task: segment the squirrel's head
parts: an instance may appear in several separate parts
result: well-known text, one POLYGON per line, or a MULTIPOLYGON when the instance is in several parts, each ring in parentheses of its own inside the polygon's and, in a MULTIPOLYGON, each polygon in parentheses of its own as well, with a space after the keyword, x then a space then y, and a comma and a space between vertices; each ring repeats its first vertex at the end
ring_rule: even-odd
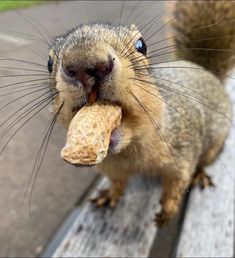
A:
MULTIPOLYGON (((48 69, 51 74, 52 85, 59 93, 55 100, 55 108, 57 111, 63 102, 63 107, 59 116, 65 125, 69 125, 70 121, 79 109, 88 102, 103 101, 117 104, 121 106, 123 111, 123 119, 127 116, 138 116, 140 110, 132 93, 138 94, 141 89, 137 86, 141 79, 145 81, 151 80, 148 71, 147 47, 141 34, 133 24, 131 27, 94 24, 95 25, 83 25, 74 29, 63 36, 56 38, 54 44, 51 48, 49 55, 48 69)), ((143 90, 141 95, 143 98, 143 90)))

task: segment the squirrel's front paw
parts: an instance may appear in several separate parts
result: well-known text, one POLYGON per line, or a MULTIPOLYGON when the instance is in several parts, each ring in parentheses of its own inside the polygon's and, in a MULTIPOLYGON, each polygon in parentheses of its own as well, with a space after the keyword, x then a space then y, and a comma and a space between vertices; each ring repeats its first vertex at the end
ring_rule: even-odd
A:
POLYGON ((168 225, 169 222, 171 218, 170 213, 169 215, 166 211, 162 210, 160 212, 156 214, 154 221, 159 228, 161 228, 168 225))
POLYGON ((111 180, 112 185, 111 186, 109 189, 99 191, 99 192, 98 196, 91 199, 91 200, 97 207, 101 207, 108 206, 111 208, 115 208, 121 196, 123 195, 127 180, 111 180))
POLYGON ((196 172, 192 179, 191 186, 192 187, 198 184, 199 184, 199 185, 202 190, 208 187, 215 187, 215 185, 212 180, 210 176, 208 176, 203 168, 199 168, 196 172))
POLYGON ((100 190, 98 196, 90 199, 90 201, 96 205, 96 206, 100 208, 102 207, 109 206, 111 208, 115 208, 117 204, 119 199, 120 199, 121 195, 114 191, 113 192, 111 188, 110 189, 100 190))

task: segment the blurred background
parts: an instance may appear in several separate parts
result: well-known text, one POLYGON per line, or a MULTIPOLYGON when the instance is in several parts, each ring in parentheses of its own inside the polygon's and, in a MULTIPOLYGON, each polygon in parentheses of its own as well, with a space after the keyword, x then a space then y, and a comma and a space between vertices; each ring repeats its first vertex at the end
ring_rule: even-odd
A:
MULTIPOLYGON (((26 118, 17 122, 17 118, 23 110, 22 108, 33 99, 40 98, 41 94, 46 93, 48 84, 47 65, 49 45, 55 36, 63 34, 68 30, 79 24, 99 21, 118 24, 121 18, 121 23, 135 23, 140 27, 162 12, 164 8, 164 1, 126 1, 121 16, 122 1, 0 1, 0 93, 0 113, 1 146, 4 150, 0 157, 0 257, 34 257, 40 255, 45 249, 51 238, 73 208, 82 201, 84 196, 95 182, 99 175, 92 169, 84 169, 72 167, 61 160, 59 153, 65 141, 66 132, 60 125, 56 125, 51 136, 42 166, 37 177, 30 180, 39 149, 45 135, 45 130, 48 126, 52 117, 51 110, 48 105, 25 124, 26 118), (34 81, 41 78, 40 87, 45 86, 42 90, 36 92, 37 86, 34 81), (23 88, 26 86, 35 85, 30 88, 23 88), (25 193, 28 185, 28 190, 26 196, 25 193), (22 85, 25 80, 29 82, 22 85)), ((166 38, 160 17, 153 26, 149 26, 146 35, 150 36, 159 29, 157 34, 148 41, 148 44, 166 38)), ((167 235, 163 244, 167 244, 167 235)), ((161 46, 167 45, 165 40, 161 46)), ((157 49, 154 44, 151 49, 157 49)), ((167 55, 163 56, 167 61, 167 55)))

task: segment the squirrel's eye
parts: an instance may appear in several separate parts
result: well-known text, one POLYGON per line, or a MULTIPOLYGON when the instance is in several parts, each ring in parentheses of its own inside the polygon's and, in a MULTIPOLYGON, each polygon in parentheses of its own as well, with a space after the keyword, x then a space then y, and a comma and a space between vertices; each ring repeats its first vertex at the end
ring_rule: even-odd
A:
POLYGON ((140 40, 139 38, 135 45, 136 50, 144 55, 148 54, 147 53, 147 47, 145 42, 143 38, 141 36, 140 40))
POLYGON ((47 64, 47 66, 49 73, 53 73, 52 72, 53 68, 52 70, 53 66, 53 61, 51 57, 50 56, 47 64))

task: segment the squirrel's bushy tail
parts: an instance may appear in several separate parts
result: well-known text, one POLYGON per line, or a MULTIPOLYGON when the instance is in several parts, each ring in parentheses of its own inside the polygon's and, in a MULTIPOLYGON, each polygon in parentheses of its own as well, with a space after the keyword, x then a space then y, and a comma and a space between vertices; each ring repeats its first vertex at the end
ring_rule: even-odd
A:
POLYGON ((204 67, 221 79, 225 78, 224 76, 229 69, 235 66, 235 2, 231 0, 220 1, 212 0, 196 1, 198 0, 190 1, 182 1, 178 0, 174 5, 172 14, 174 18, 172 25, 174 32, 174 42, 177 49, 176 53, 177 57, 196 63, 204 67))

